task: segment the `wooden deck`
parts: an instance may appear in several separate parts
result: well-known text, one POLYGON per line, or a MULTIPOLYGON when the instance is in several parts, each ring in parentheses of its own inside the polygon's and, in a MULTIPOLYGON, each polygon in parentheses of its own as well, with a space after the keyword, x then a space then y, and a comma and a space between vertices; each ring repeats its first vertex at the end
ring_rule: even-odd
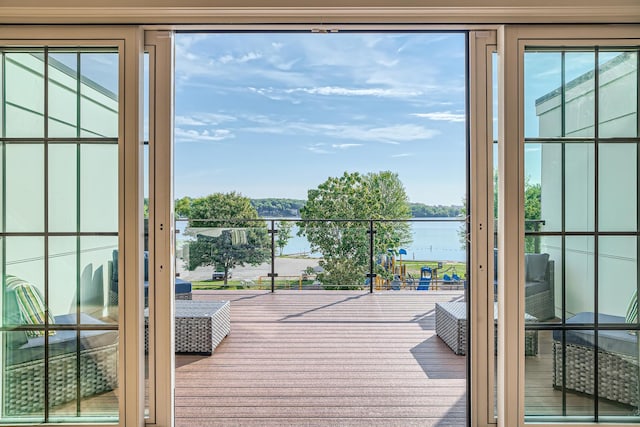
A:
POLYGON ((462 291, 368 293, 333 291, 280 291, 276 293, 243 291, 194 292, 194 299, 232 300, 232 332, 210 357, 181 355, 176 358, 176 427, 208 426, 465 426, 466 372, 465 357, 457 356, 435 335, 435 303, 462 298, 462 291))
MULTIPOLYGON (((308 291, 278 291, 275 295, 262 291, 230 291, 226 292, 195 292, 194 300, 232 300, 232 331, 211 356, 176 355, 176 427, 211 426, 465 426, 466 376, 465 358, 454 354, 435 334, 435 302, 460 299, 461 291, 395 292, 368 293, 308 291)), ((558 416, 563 414, 561 391, 553 389, 552 346, 551 333, 543 330, 539 335, 539 355, 526 358, 525 411, 527 415, 558 416)), ((83 400, 82 414, 117 413, 118 399, 116 391, 83 400)), ((593 397, 567 392, 565 415, 593 416, 594 411, 593 397)), ((634 408, 601 400, 599 404, 599 415, 634 416, 634 408)), ((75 402, 53 409, 52 414, 76 413, 75 402)))

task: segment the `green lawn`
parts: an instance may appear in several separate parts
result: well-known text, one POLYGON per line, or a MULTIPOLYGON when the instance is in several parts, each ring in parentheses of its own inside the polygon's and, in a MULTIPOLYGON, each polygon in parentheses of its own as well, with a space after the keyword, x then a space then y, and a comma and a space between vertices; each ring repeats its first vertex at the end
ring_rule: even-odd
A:
MULTIPOLYGON (((270 279, 259 282, 254 280, 251 284, 243 285, 240 280, 229 280, 226 286, 223 281, 196 281, 192 282, 192 286, 193 290, 241 290, 245 289, 260 290, 267 290, 271 289, 271 282, 270 279)), ((296 290, 311 285, 314 280, 277 280, 276 278, 275 285, 276 289, 291 289, 296 290)))
MULTIPOLYGON (((271 290, 271 283, 270 279, 260 281, 255 281, 247 286, 243 285, 240 280, 234 279, 228 281, 227 286, 221 281, 198 281, 192 282, 193 290, 240 290, 244 289, 261 290, 271 290)), ((445 273, 451 276, 454 272, 463 279, 466 274, 466 264, 463 262, 443 262, 442 268, 437 270, 438 279, 442 277, 445 273)), ((276 279, 275 285, 276 289, 291 289, 293 290, 304 289, 312 284, 314 280, 286 279, 276 279)), ((402 261, 407 269, 407 273, 412 275, 415 279, 420 278, 420 269, 425 266, 436 269, 438 265, 437 261, 412 261, 402 261)))

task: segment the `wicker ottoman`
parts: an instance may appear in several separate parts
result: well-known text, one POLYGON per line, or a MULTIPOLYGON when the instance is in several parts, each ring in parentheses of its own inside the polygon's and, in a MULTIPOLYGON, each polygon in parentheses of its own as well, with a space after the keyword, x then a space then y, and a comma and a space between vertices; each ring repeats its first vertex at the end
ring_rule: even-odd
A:
MULTIPOLYGON (((458 355, 465 355, 467 344, 467 333, 466 302, 445 302, 443 303, 436 303, 436 316, 435 320, 436 326, 436 334, 458 355)), ((538 331, 525 331, 525 356, 535 356, 538 352, 538 331)), ((525 314, 525 320, 534 321, 537 319, 529 314, 525 314)), ((497 320, 497 304, 494 304, 494 320, 497 320)), ((494 333, 495 339, 497 340, 497 333, 494 333)), ((495 346, 497 350, 497 341, 495 346)))
MULTIPOLYGON (((175 353, 191 353, 212 354, 216 347, 230 332, 230 301, 209 301, 175 300, 175 353)), ((145 312, 145 350, 148 350, 148 308, 145 312)))

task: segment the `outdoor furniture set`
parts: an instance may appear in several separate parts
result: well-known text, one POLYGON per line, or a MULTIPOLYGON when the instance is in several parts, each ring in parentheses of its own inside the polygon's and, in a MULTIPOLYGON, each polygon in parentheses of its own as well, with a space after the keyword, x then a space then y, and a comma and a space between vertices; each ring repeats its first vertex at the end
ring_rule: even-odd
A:
MULTIPOLYGON (((465 355, 467 344, 467 318, 466 316, 467 306, 466 302, 445 302, 441 303, 436 303, 436 334, 458 355, 465 355)), ((538 331, 527 331, 525 334, 525 356, 534 356, 538 354, 538 331)), ((529 314, 525 314, 525 320, 530 321, 536 321, 537 319, 529 314)), ((497 321, 497 303, 494 303, 494 321, 497 321)), ((497 350, 497 328, 494 337, 495 337, 495 347, 497 350)))
MULTIPOLYGON (((44 331, 18 329, 5 333, 5 346, 3 354, 4 382, 3 414, 10 416, 36 413, 44 409, 45 399, 45 340, 48 353, 48 406, 53 407, 81 398, 89 397, 116 389, 118 385, 118 347, 119 335, 117 330, 54 330, 46 338, 44 331)), ((191 301, 189 291, 189 300, 177 300, 175 308, 175 326, 176 352, 189 352, 210 354, 230 331, 230 303, 226 301, 191 301)), ((4 325, 43 325, 46 312, 41 292, 34 286, 16 277, 7 276, 7 286, 4 295, 4 325)), ((49 324, 95 326, 99 327, 109 324, 86 313, 80 313, 80 322, 76 321, 76 313, 54 316, 49 313, 49 324)), ((145 328, 145 350, 148 350, 148 328, 145 328)), ((145 325, 149 322, 146 308, 145 313, 145 325)), ((114 269, 117 271, 117 260, 114 269)))
MULTIPOLYGON (((80 398, 112 390, 117 387, 118 345, 118 332, 111 330, 83 330, 79 332, 79 349, 77 349, 78 338, 76 330, 57 330, 48 336, 49 407, 53 407, 77 398, 77 380, 80 380, 80 398), (79 366, 80 375, 76 375, 79 366)), ((44 332, 36 331, 15 330, 5 334, 8 340, 5 346, 4 357, 4 373, 5 397, 3 401, 3 410, 6 415, 16 415, 27 414, 43 410, 45 389, 44 350, 45 337, 44 332)), ((37 288, 19 279, 8 275, 7 282, 12 281, 4 295, 5 303, 5 323, 11 325, 33 325, 38 323, 25 321, 25 316, 38 316, 44 323, 44 300, 37 288), (39 307, 39 313, 23 314, 27 307, 39 307)), ((60 324, 104 325, 106 323, 81 312, 80 322, 76 322, 76 314, 67 314, 51 317, 49 323, 60 324)))
MULTIPOLYGON (((195 353, 211 355, 217 346, 230 332, 230 301, 195 301, 175 300, 175 353, 195 353)), ((148 351, 149 343, 148 309, 145 309, 145 351, 148 351)))
MULTIPOLYGON (((635 407, 640 405, 639 361, 638 357, 639 351, 638 334, 624 330, 601 330, 598 333, 597 355, 598 361, 598 394, 599 398, 635 407)), ((553 387, 590 395, 594 395, 595 389, 594 361, 596 351, 594 330, 574 330, 564 331, 565 347, 563 364, 563 330, 553 330, 553 387), (563 366, 565 375, 563 379, 563 366)), ((525 254, 525 320, 530 321, 548 320, 555 318, 554 292, 554 265, 548 254, 525 254)), ((466 302, 445 302, 436 304, 436 333, 457 355, 464 355, 466 351, 467 329, 466 302)), ((536 356, 538 352, 538 332, 527 330, 525 334, 525 356, 536 356)), ((594 324, 594 312, 581 312, 567 319, 566 324, 586 325, 594 324)), ((624 317, 599 314, 598 321, 600 325, 635 322, 624 317)), ((637 295, 630 305, 637 311, 637 295)), ((496 317, 497 305, 494 305, 494 320, 496 317)), ((493 283, 497 288, 497 272, 493 283)), ((497 267, 497 255, 495 261, 497 267)))

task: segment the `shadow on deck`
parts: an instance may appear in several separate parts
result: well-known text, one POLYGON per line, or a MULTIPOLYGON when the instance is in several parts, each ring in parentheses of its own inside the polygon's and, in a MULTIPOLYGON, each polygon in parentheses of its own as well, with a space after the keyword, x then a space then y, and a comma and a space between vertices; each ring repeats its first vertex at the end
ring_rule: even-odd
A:
POLYGON ((232 332, 210 357, 179 355, 176 359, 176 426, 424 426, 464 426, 466 414, 466 358, 454 354, 435 334, 434 312, 436 302, 460 299, 462 291, 364 293, 348 291, 279 291, 273 294, 262 291, 194 291, 194 300, 232 300, 232 332))

